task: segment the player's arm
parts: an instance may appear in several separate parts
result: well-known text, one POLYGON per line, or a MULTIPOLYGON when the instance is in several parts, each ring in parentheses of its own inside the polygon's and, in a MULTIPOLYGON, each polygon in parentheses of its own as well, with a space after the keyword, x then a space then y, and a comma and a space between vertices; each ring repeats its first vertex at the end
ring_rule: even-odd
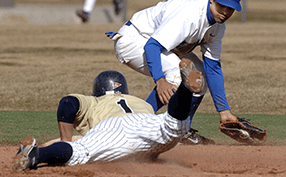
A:
POLYGON ((161 60, 161 52, 164 48, 158 41, 151 37, 147 42, 144 47, 146 59, 151 75, 153 78, 157 86, 157 92, 160 100, 163 104, 167 104, 170 98, 173 94, 173 90, 174 91, 178 90, 176 86, 166 81, 165 76, 162 69, 161 60))
POLYGON ((60 137, 61 141, 70 141, 68 142, 72 141, 73 129, 73 124, 60 121, 58 121, 58 125, 60 133, 60 137))
POLYGON ((72 141, 72 139, 73 127, 76 115, 79 109, 79 102, 77 98, 72 96, 67 96, 62 98, 59 104, 57 112, 57 117, 60 134, 61 141, 72 141))
POLYGON ((210 58, 204 56, 204 63, 203 61, 206 76, 209 89, 211 94, 217 111, 219 112, 221 119, 220 121, 223 122, 227 120, 236 120, 235 116, 231 114, 230 110, 229 105, 226 98, 224 84, 224 77, 221 69, 221 65, 220 60, 216 60, 208 59, 210 58))

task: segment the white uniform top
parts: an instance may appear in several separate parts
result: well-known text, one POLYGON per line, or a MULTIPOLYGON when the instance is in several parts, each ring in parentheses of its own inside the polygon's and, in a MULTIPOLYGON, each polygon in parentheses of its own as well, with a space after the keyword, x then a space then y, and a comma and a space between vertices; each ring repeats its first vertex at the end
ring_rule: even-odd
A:
POLYGON ((169 0, 167 1, 160 2, 155 6, 151 7, 138 12, 134 14, 130 21, 140 32, 144 36, 147 38, 151 37, 157 40, 163 47, 169 51, 175 48, 184 42, 201 45, 201 50, 203 55, 211 59, 218 60, 220 59, 221 47, 221 40, 224 34, 225 28, 225 23, 220 24, 216 23, 210 26, 207 18, 207 14, 208 0, 169 0))

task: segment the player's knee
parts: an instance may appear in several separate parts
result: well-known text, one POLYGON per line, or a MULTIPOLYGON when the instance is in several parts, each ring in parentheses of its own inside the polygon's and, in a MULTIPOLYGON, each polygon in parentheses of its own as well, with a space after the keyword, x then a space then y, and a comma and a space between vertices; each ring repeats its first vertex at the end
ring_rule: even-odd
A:
POLYGON ((77 98, 72 96, 65 96, 67 97, 63 97, 60 101, 57 112, 57 120, 63 122, 71 123, 73 124, 75 120, 76 114, 78 112, 79 108, 79 102, 77 98))

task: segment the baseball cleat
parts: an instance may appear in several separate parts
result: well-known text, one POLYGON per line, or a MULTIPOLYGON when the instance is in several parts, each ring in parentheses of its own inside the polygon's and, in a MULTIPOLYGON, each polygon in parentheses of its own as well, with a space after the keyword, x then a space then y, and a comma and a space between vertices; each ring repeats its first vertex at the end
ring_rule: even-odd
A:
POLYGON ((36 139, 30 136, 28 136, 22 140, 20 146, 20 148, 18 152, 14 158, 13 156, 12 168, 17 171, 23 171, 29 168, 34 168, 37 164, 39 156, 39 151, 38 146, 36 142, 36 139))
POLYGON ((87 13, 82 10, 77 10, 76 13, 77 16, 80 17, 83 23, 87 23, 89 19, 89 17, 88 13, 87 13))
POLYGON ((213 145, 216 143, 213 140, 206 138, 195 133, 197 132, 198 132, 198 131, 194 129, 190 129, 183 137, 180 141, 180 144, 187 145, 213 145))
POLYGON ((201 72, 197 70, 194 64, 191 60, 184 58, 183 58, 180 63, 179 65, 182 79, 183 84, 191 91, 194 93, 200 93, 202 90, 203 76, 201 72))

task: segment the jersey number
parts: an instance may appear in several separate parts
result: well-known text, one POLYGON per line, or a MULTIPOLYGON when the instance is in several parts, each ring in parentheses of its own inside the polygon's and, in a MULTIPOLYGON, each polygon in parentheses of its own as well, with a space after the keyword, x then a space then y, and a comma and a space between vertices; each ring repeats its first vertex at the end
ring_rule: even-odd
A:
POLYGON ((115 103, 118 103, 116 104, 120 106, 122 110, 126 113, 133 113, 132 109, 128 106, 126 99, 121 99, 115 103))

